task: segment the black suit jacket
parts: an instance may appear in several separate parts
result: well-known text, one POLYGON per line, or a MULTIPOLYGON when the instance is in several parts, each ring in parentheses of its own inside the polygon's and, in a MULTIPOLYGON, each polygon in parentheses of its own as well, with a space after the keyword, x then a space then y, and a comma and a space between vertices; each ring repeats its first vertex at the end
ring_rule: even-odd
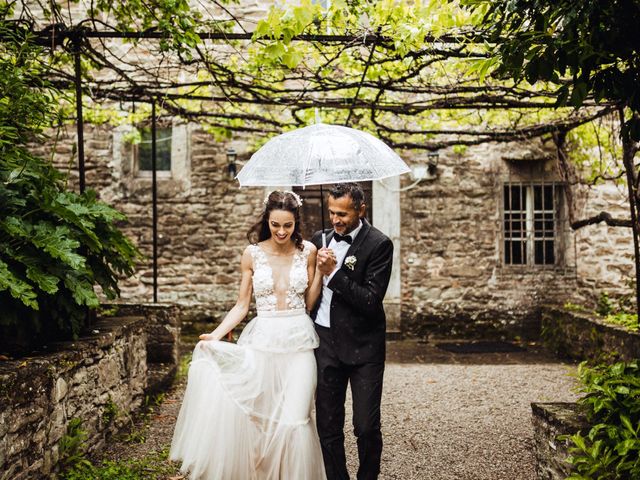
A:
MULTIPOLYGON (((333 292, 330 310, 331 335, 335 352, 343 363, 354 365, 372 362, 383 362, 385 357, 386 316, 383 307, 383 301, 388 285, 391 273, 393 256, 393 242, 363 218, 363 226, 347 252, 345 259, 353 255, 356 259, 353 271, 344 263, 327 285, 333 292)), ((311 240, 319 249, 322 245, 321 230, 314 234, 311 240)), ((311 315, 315 321, 321 300, 319 300, 311 315)), ((333 236, 333 230, 326 230, 328 245, 333 236)))

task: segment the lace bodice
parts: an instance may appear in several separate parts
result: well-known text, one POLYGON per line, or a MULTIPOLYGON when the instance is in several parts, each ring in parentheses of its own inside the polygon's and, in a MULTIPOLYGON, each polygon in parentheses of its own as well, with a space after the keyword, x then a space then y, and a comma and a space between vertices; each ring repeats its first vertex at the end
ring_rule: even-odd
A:
POLYGON ((253 288, 258 311, 267 311, 305 309, 304 293, 308 285, 307 267, 311 244, 305 241, 303 251, 296 250, 291 261, 288 278, 288 287, 278 289, 274 285, 274 273, 267 253, 258 245, 250 245, 250 250, 253 262, 253 288))

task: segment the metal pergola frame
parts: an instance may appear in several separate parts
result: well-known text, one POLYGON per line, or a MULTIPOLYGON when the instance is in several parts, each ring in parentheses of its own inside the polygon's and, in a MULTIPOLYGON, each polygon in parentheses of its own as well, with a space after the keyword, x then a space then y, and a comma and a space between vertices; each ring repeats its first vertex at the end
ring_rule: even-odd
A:
MULTIPOLYGON (((169 38, 165 33, 153 31, 139 32, 98 31, 82 27, 69 29, 60 24, 55 24, 32 34, 38 44, 53 50, 59 47, 65 48, 73 54, 74 64, 73 82, 53 81, 54 86, 69 88, 73 86, 76 98, 79 188, 82 194, 86 189, 85 170, 82 65, 82 43, 90 39, 146 39, 157 40, 169 38)), ((160 93, 152 89, 135 87, 127 90, 94 91, 92 97, 124 101, 145 102, 151 104, 152 200, 153 257, 153 303, 158 302, 158 290, 157 185, 157 103, 159 99, 181 99, 258 104, 267 105, 271 102, 248 98, 209 97, 200 95, 160 93)), ((337 109, 348 109, 346 124, 350 122, 354 110, 372 108, 370 104, 359 102, 359 94, 365 83, 366 74, 376 49, 382 46, 389 49, 389 41, 379 31, 364 38, 351 35, 301 35, 294 37, 293 41, 346 44, 357 43, 371 48, 354 96, 346 103, 342 101, 336 102, 309 101, 303 96, 295 99, 295 106, 302 108, 322 107, 337 109)), ((603 108, 587 116, 579 116, 568 121, 539 125, 514 132, 498 132, 472 131, 461 134, 473 137, 470 141, 461 140, 453 143, 470 145, 492 141, 504 141, 537 137, 554 132, 566 131, 609 113, 612 107, 600 104, 603 108)), ((493 103, 491 97, 483 97, 476 103, 462 104, 410 106, 404 105, 376 106, 376 110, 400 113, 402 109, 416 112, 439 109, 532 109, 555 108, 555 104, 551 102, 529 101, 493 103)), ((253 33, 199 32, 200 39, 214 41, 252 41, 253 33)), ((426 145, 405 142, 395 147, 436 150, 443 146, 437 143, 426 145)), ((458 43, 463 40, 454 36, 433 37, 425 36, 432 41, 458 43)), ((207 112, 178 111, 171 114, 189 117, 207 117, 207 112)), ((270 104, 283 105, 286 101, 274 99, 270 104)), ((595 106, 594 102, 587 102, 586 106, 595 106)), ((438 130, 431 133, 448 133, 438 130)), ((247 127, 244 131, 256 131, 247 127)))

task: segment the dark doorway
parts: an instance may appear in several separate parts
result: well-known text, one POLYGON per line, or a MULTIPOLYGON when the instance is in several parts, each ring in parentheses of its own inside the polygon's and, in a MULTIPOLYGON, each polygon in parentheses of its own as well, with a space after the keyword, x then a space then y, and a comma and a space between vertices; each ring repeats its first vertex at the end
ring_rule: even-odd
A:
MULTIPOLYGON (((302 223, 302 234, 305 239, 310 239, 315 232, 321 229, 322 225, 321 218, 322 214, 320 188, 319 184, 318 185, 308 186, 304 189, 301 187, 294 187, 294 192, 298 194, 303 199, 303 203, 301 211, 302 223)), ((368 221, 372 224, 372 182, 359 182, 364 191, 365 197, 366 211, 365 215, 368 221)), ((330 228, 329 216, 325 203, 325 228, 330 228)), ((323 192, 326 198, 331 185, 323 185, 323 192)))

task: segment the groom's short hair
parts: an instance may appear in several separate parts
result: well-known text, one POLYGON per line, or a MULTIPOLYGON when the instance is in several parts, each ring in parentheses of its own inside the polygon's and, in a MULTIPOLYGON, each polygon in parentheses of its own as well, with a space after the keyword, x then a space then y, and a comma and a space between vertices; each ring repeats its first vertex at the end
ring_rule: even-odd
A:
POLYGON ((328 194, 337 199, 347 195, 351 197, 353 205, 356 210, 359 210, 364 203, 364 192, 360 184, 353 182, 348 183, 340 183, 333 185, 328 194))

